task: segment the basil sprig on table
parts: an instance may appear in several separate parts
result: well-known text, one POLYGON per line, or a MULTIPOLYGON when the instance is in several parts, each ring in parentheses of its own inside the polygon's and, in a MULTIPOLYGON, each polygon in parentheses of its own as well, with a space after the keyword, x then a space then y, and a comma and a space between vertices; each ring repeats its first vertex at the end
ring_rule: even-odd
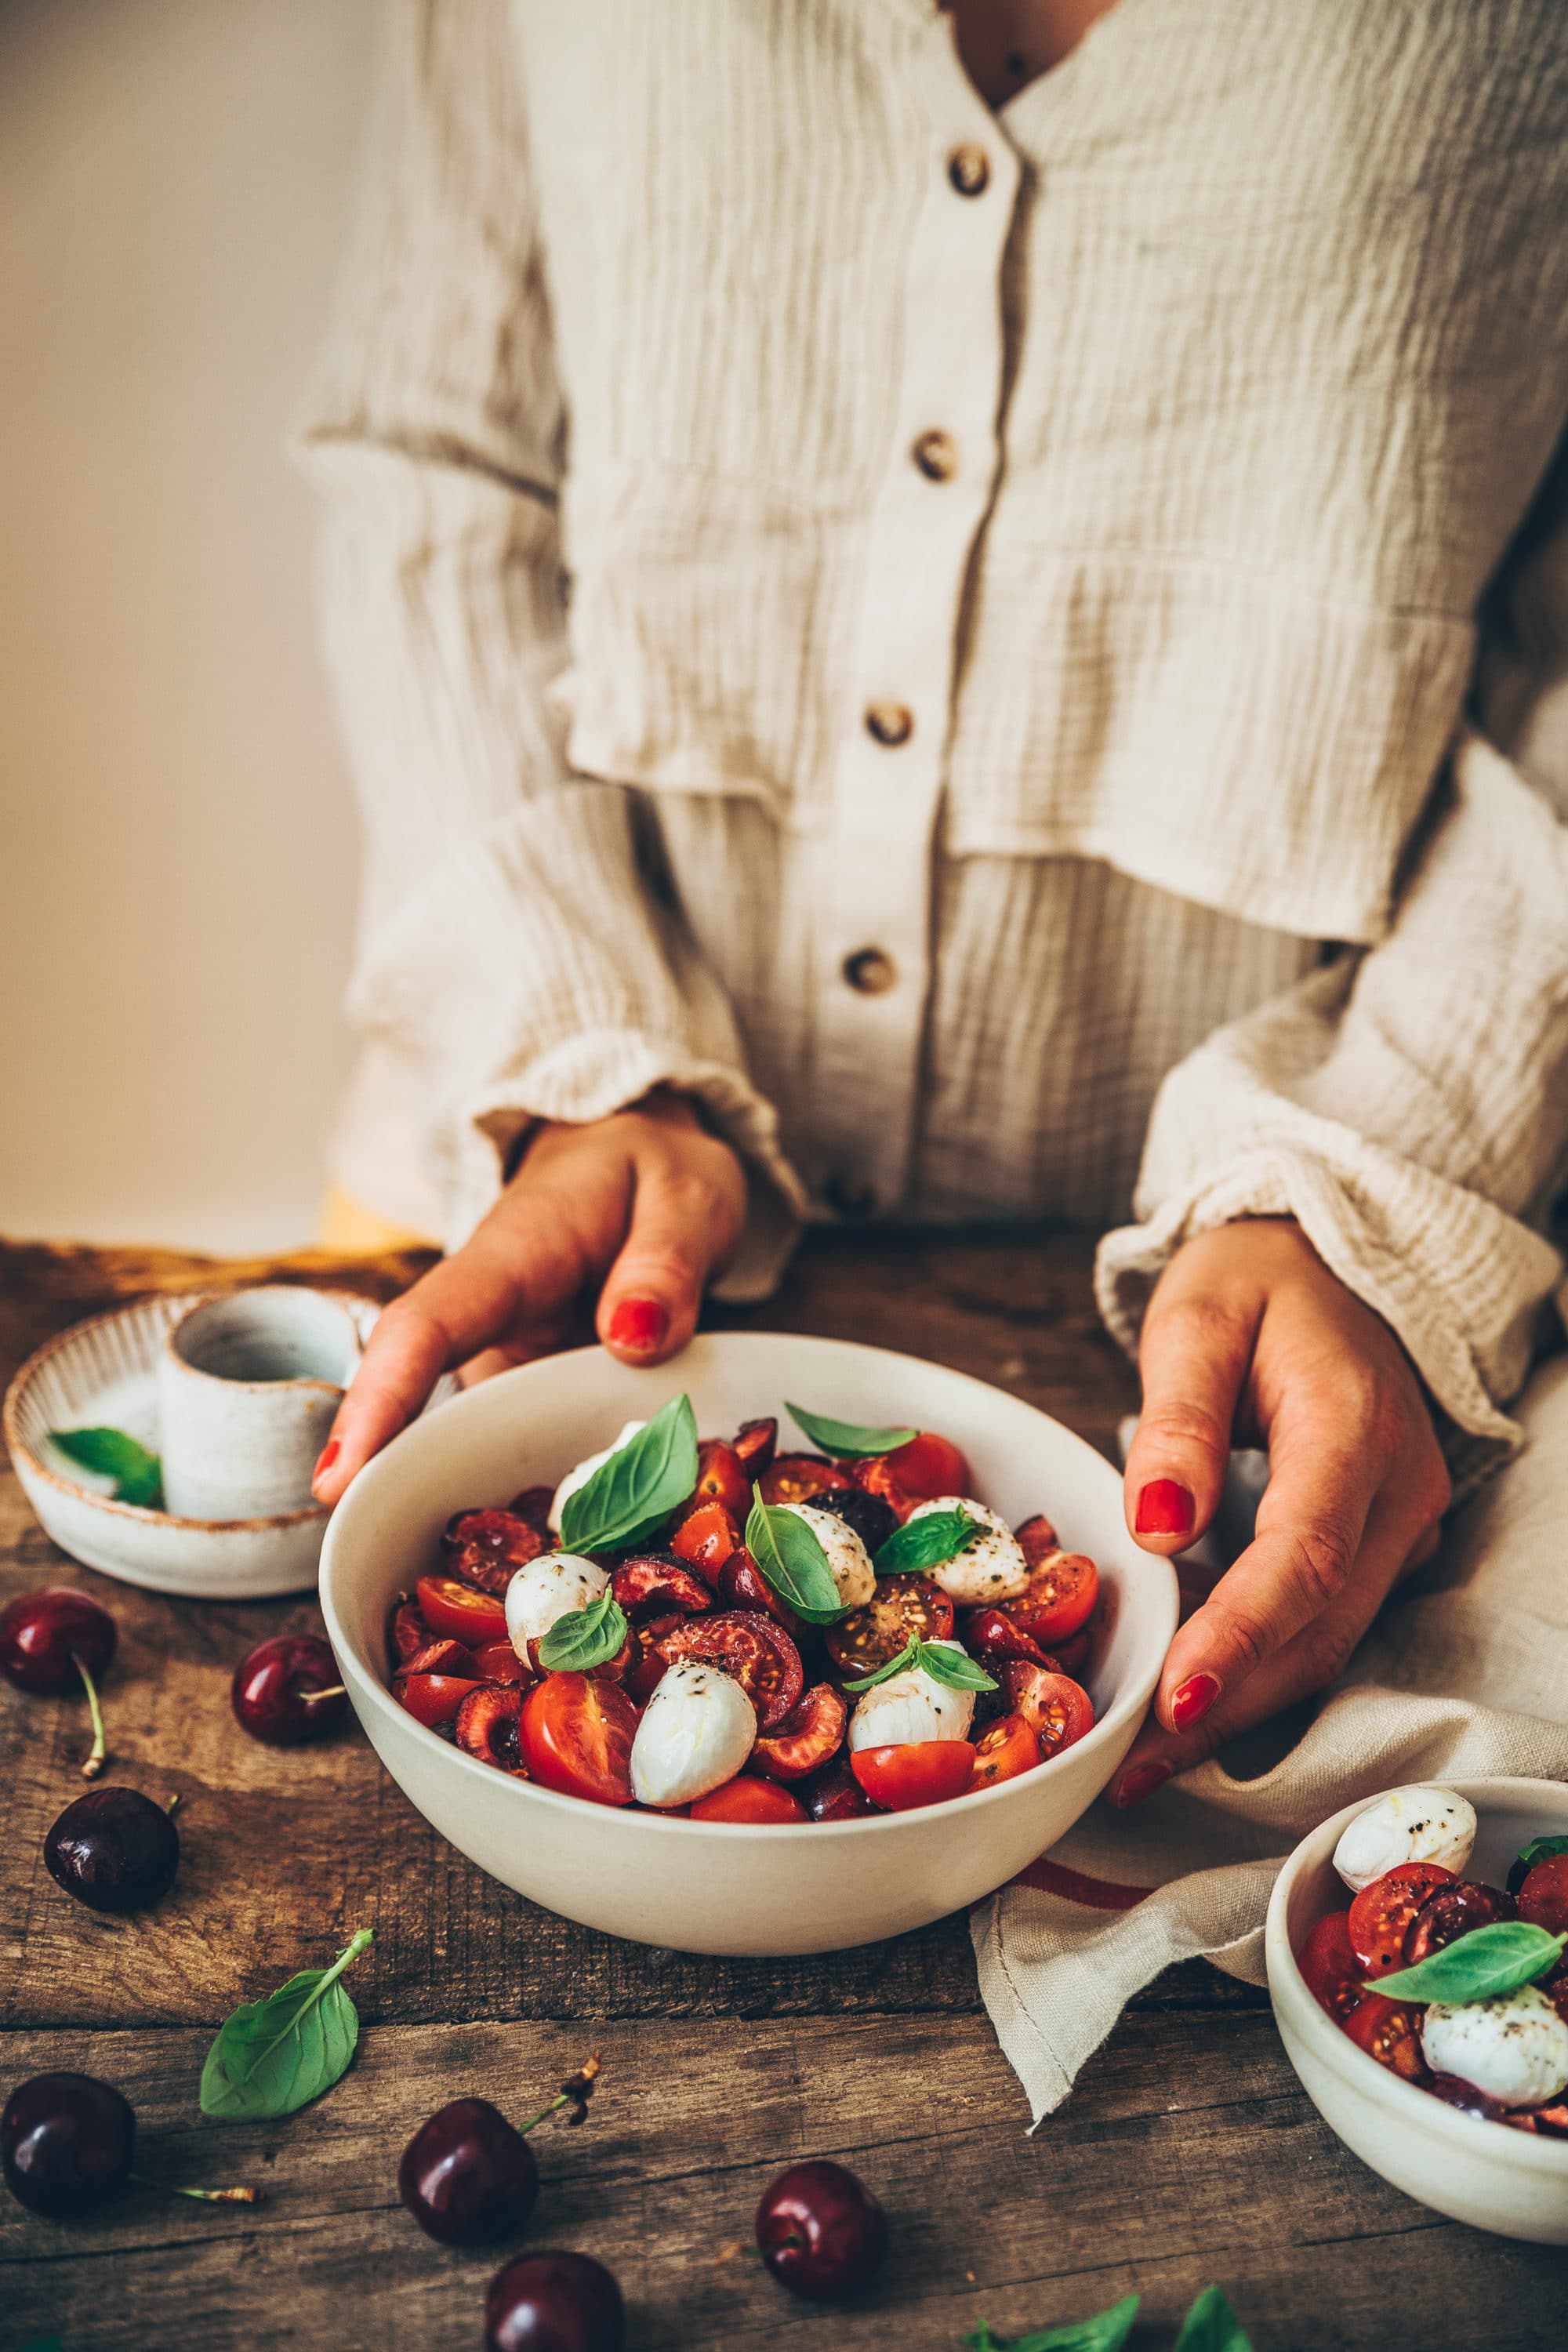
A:
POLYGON ((109 1476, 115 1481, 113 1498, 140 1507, 161 1508, 163 1502, 161 1459, 128 1433, 112 1427, 95 1427, 49 1432, 49 1442, 73 1462, 97 1475, 109 1476))
POLYGON ((1410 1968, 1368 1982, 1363 1990, 1394 2000, 1458 2005, 1498 1998, 1521 1989, 1547 1972, 1568 1944, 1568 1934, 1554 1935, 1529 1921, 1505 1920, 1475 1928, 1410 1968))
MULTIPOLYGON (((1140 2307, 1141 2296, 1135 2293, 1088 2319, 1037 2332, 1005 2343, 984 2321, 963 2339, 973 2352, 1118 2352, 1127 2340, 1140 2307)), ((1223 2290, 1213 2284, 1201 2292, 1188 2311, 1173 2352, 1252 2352, 1252 2345, 1223 2290)))
POLYGON ((583 1608, 563 1614, 538 1639, 537 1653, 541 1665, 551 1671, 588 1672, 616 1657, 626 1640, 628 1628, 626 1618, 608 1588, 583 1608))
POLYGON ((228 2016, 208 2053, 201 2076, 198 2105, 206 2116, 253 2120, 289 2115, 330 2089, 347 2070, 358 2041, 358 2015, 340 1979, 344 1970, 374 1941, 372 1929, 360 1929, 329 1969, 299 1971, 265 2000, 243 2004, 228 2016))
POLYGON ((560 1537, 564 1549, 578 1553, 626 1549, 655 1536, 670 1512, 694 1493, 699 1471, 697 1426, 689 1398, 684 1393, 669 1401, 639 1432, 620 1447, 564 1502, 560 1537))
POLYGON ((1521 1849, 1510 1868, 1507 1880, 1507 1890, 1511 1895, 1517 1895, 1530 1871, 1542 1862, 1568 1853, 1568 1836, 1552 1835, 1539 1837, 1530 1842, 1521 1849))
POLYGON ((851 1423, 814 1413, 786 1400, 786 1409, 809 1440, 831 1456, 842 1459, 868 1458, 891 1452, 912 1441, 919 1433, 909 1427, 876 1427, 851 1423))
POLYGON ((873 1565, 878 1575, 917 1572, 945 1563, 960 1556, 984 1530, 983 1523, 963 1509, 928 1513, 910 1519, 896 1528, 874 1555, 873 1565))
POLYGON ((753 1504, 746 1523, 745 1543, 763 1578, 792 1611, 806 1622, 822 1626, 835 1622, 847 1612, 825 1550, 812 1528, 791 1508, 765 1504, 758 1486, 753 1485, 753 1504))
POLYGON ((998 1688, 996 1681, 965 1653, 911 1636, 901 1652, 867 1677, 844 1682, 843 1688, 850 1693, 867 1690, 907 1669, 919 1669, 944 1686, 961 1690, 985 1691, 998 1688))

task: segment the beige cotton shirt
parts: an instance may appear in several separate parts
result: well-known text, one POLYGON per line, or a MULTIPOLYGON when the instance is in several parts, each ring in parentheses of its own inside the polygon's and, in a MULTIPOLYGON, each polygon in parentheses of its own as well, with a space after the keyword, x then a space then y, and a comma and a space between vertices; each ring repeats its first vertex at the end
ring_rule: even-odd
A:
POLYGON ((1153 1276, 1184 1235, 1250 1212, 1293 1212, 1332 1268, 1394 1323, 1458 1431, 1496 1448, 1562 1265, 1542 1233, 1568 1147, 1568 663, 1561 442, 1568 412, 1568 18, 1552 0, 1121 0, 1065 62, 994 114, 973 89, 931 0, 429 0, 402 6, 342 327, 311 399, 300 446, 326 497, 325 629, 363 808, 368 863, 352 1011, 365 1044, 333 1171, 366 1204, 458 1244, 497 1194, 507 1153, 534 1118, 595 1118, 663 1080, 697 1097, 752 1171, 755 1213, 732 1290, 764 1290, 796 1216, 1063 1215, 1101 1223, 1100 1304, 1129 1343, 1153 1276))

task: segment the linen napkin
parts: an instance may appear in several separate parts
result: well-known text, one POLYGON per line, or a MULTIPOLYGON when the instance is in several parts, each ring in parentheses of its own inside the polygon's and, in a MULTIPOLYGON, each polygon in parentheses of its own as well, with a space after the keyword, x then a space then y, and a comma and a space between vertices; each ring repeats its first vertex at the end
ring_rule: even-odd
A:
POLYGON ((981 1991, 1002 2048, 1026 2089, 1035 2125, 1061 2102, 1131 1995, 1171 1962, 1202 1954, 1240 1979, 1263 1983, 1262 1927, 1273 1879, 1295 1843, 1343 1804, 1396 1784, 1509 1774, 1568 1780, 1568 1358, 1558 1358, 1536 1373, 1521 1409, 1527 1449, 1452 1518, 1436 1559, 1397 1591, 1299 1743, 1260 1777, 1243 1780, 1214 1759, 1173 1781, 1126 1814, 1098 1801, 1060 1843, 974 1910, 970 1922, 981 1991))

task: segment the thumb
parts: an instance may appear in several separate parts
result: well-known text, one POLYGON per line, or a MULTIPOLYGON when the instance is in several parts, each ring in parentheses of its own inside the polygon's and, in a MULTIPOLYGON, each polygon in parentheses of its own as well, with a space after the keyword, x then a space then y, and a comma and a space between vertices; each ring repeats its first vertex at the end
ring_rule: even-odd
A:
POLYGON ((639 1167, 628 1231, 602 1286, 595 1320, 600 1340, 624 1360, 645 1365, 661 1361, 683 1348, 695 1329, 708 1273, 721 1264, 733 1247, 744 1206, 743 1181, 738 1175, 735 1191, 687 1167, 639 1167))

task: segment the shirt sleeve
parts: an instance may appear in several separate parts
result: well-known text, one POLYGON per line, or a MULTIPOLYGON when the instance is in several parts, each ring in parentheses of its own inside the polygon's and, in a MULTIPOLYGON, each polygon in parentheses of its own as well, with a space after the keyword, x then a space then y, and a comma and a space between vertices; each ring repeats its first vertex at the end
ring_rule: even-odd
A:
POLYGON ((1100 1248, 1096 1286, 1107 1324, 1131 1352, 1157 1276, 1184 1240, 1240 1216, 1292 1214, 1331 1269, 1396 1330, 1446 1419, 1445 1442, 1461 1489, 1516 1448, 1521 1437, 1507 1409, 1527 1374, 1549 1300, 1568 1311, 1561 1256, 1545 1235, 1568 1169, 1568 455, 1560 456, 1485 610, 1473 717, 1446 769, 1383 940, 1373 950, 1341 953, 1293 990, 1215 1034, 1168 1075, 1154 1103, 1133 1206, 1141 1223, 1109 1234, 1100 1248))
POLYGON ((505 1, 399 0, 339 325, 309 398, 296 449, 327 502, 320 564, 323 636, 364 827, 364 887, 349 1013, 375 1070, 395 1066, 447 1246, 459 1245, 496 1197, 519 1141, 534 1119, 595 1120, 662 1084, 689 1095, 747 1162, 753 1213, 721 1288, 729 1297, 763 1296, 787 1251, 805 1196, 779 1146, 775 1113, 751 1084, 732 1010, 693 948, 643 835, 636 797, 621 786, 571 774, 550 689, 569 664, 559 509, 564 415, 553 363, 547 287, 531 223, 526 123, 505 1))

